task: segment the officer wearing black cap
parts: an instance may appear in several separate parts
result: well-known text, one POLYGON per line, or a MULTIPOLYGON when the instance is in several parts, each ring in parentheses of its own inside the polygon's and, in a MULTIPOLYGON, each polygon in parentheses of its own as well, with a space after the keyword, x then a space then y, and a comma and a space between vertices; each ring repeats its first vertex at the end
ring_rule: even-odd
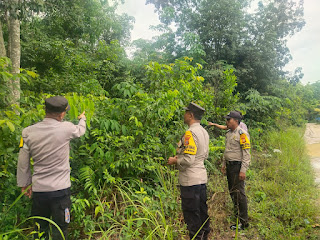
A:
MULTIPOLYGON (((70 194, 70 188, 71 184, 70 179, 69 150, 69 144, 71 139, 80 137, 85 133, 86 129, 85 116, 84 112, 78 117, 80 120, 78 125, 68 122, 62 121, 66 113, 70 108, 67 99, 61 96, 55 96, 45 100, 45 105, 46 115, 43 121, 25 128, 22 132, 17 170, 17 184, 30 199, 32 195, 32 215, 50 218, 60 227, 66 240, 67 236, 67 227, 70 220, 70 209, 71 205, 70 194), (30 159, 33 158, 33 174, 31 174, 30 159)), ((41 238, 49 239, 49 222, 39 219, 35 220, 40 224, 40 229, 36 228, 37 231, 46 233, 41 238)), ((60 233, 56 227, 52 226, 52 239, 56 240, 63 239, 60 233)))
POLYGON ((176 165, 179 170, 179 179, 181 194, 181 201, 184 218, 189 232, 190 239, 199 239, 206 240, 210 231, 210 223, 208 214, 206 189, 207 177, 207 172, 203 162, 208 158, 209 150, 209 136, 206 130, 200 125, 200 121, 205 111, 206 110, 194 103, 191 103, 185 108, 184 121, 189 127, 178 144, 177 155, 168 159, 168 165, 176 165))
MULTIPOLYGON (((226 134, 226 141, 225 148, 223 165, 222 170, 225 174, 225 169, 226 169, 228 184, 229 191, 234 205, 236 216, 239 220, 238 229, 241 230, 248 227, 247 198, 245 192, 245 184, 246 172, 249 166, 251 158, 250 153, 250 137, 248 133, 243 129, 239 125, 240 121, 242 117, 240 113, 236 111, 232 111, 227 115, 225 116, 226 120, 226 124, 229 130, 226 134)), ((230 228, 234 230, 238 227, 235 223, 230 228)))

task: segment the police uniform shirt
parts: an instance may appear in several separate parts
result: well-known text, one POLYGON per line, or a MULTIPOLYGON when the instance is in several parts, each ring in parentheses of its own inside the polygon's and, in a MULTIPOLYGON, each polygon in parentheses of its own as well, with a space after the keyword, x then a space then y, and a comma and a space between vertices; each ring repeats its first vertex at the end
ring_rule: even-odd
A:
POLYGON ((198 123, 194 123, 189 127, 181 141, 182 145, 178 151, 177 160, 177 166, 179 170, 179 182, 181 186, 189 186, 207 183, 207 173, 206 169, 204 165, 204 160, 208 158, 209 150, 209 136, 206 130, 198 123))
POLYGON ((80 119, 79 124, 75 125, 70 122, 61 122, 51 118, 45 118, 44 120, 34 125, 29 126, 22 131, 22 139, 20 145, 17 173, 17 185, 20 187, 25 187, 33 183, 32 188, 33 192, 46 192, 55 191, 71 187, 70 176, 69 151, 70 150, 69 143, 71 139, 82 136, 86 130, 85 118, 80 119), (33 174, 31 178, 30 159, 32 157, 34 163, 33 168, 33 174))
POLYGON ((239 125, 234 131, 230 130, 226 133, 226 140, 224 156, 224 161, 223 165, 225 166, 226 165, 226 161, 241 161, 241 167, 240 171, 244 173, 246 173, 246 172, 249 167, 250 162, 251 158, 250 151, 250 137, 248 133, 243 129, 242 129, 239 125))
POLYGON ((239 127, 246 131, 248 134, 248 129, 246 124, 245 123, 241 121, 239 125, 239 127))

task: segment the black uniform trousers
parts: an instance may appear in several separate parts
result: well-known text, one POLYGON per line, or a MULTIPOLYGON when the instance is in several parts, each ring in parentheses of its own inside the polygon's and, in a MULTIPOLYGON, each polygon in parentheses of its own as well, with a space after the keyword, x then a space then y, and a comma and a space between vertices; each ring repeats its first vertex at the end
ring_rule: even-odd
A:
POLYGON ((184 219, 187 225, 187 228, 189 231, 190 240, 196 235, 195 239, 208 240, 208 235, 210 231, 210 223, 208 213, 208 209, 206 201, 207 201, 206 187, 205 183, 200 185, 186 186, 180 186, 181 194, 182 207, 184 219))
MULTIPOLYGON (((71 206, 70 193, 70 188, 65 189, 51 192, 33 192, 32 216, 39 216, 44 217, 50 219, 52 216, 52 220, 59 226, 62 231, 64 235, 65 239, 67 239, 67 228, 70 221, 70 210, 71 206)), ((35 222, 39 223, 40 226, 40 232, 36 224, 35 230, 41 233, 44 232, 40 239, 49 239, 49 227, 50 223, 48 221, 40 219, 35 219, 35 222)), ((59 230, 52 224, 52 240, 58 240, 63 239, 59 230)), ((35 236, 36 238, 40 236, 35 236)))
POLYGON ((241 162, 237 161, 232 162, 231 160, 231 162, 227 162, 227 176, 229 192, 233 202, 236 217, 238 217, 240 221, 243 225, 247 225, 248 221, 247 202, 247 198, 245 192, 245 181, 243 180, 239 180, 239 174, 241 167, 241 162))

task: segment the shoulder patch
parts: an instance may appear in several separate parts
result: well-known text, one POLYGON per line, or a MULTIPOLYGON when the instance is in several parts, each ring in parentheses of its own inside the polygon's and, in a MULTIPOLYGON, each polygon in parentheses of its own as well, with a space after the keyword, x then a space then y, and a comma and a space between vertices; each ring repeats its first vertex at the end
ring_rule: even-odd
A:
POLYGON ((22 148, 24 144, 22 136, 20 140, 19 148, 22 148))
MULTIPOLYGON (((240 135, 240 144, 242 149, 250 149, 251 147, 249 139, 247 135, 241 131, 242 133, 240 135)), ((240 134, 240 131, 239 132, 240 134)))
POLYGON ((197 152, 197 147, 193 138, 192 132, 190 131, 186 131, 185 135, 184 136, 184 153, 192 155, 195 155, 197 152))

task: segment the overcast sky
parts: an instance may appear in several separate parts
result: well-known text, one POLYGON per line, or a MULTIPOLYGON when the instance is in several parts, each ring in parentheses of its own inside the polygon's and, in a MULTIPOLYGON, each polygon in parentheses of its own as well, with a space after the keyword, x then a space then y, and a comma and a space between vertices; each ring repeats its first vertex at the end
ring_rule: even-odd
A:
POLYGON ((291 38, 288 42, 288 46, 291 52, 293 59, 287 66, 286 69, 293 70, 297 67, 302 67, 304 76, 301 82, 305 84, 309 82, 312 83, 320 80, 320 76, 318 67, 320 63, 320 0, 304 0, 305 19, 306 23, 305 27, 298 33, 291 38))
MULTIPOLYGON (((285 69, 289 71, 294 71, 294 68, 301 67, 304 74, 302 81, 303 84, 316 82, 316 81, 320 80, 320 76, 318 68, 320 64, 320 0, 304 0, 305 16, 306 25, 301 31, 288 40, 288 46, 291 52, 293 59, 286 67, 285 69)), ((149 29, 149 25, 158 25, 160 22, 152 4, 145 5, 145 0, 126 0, 126 3, 119 8, 119 13, 125 12, 129 15, 135 18, 134 30, 131 33, 131 40, 135 40, 141 38, 146 39, 150 39, 158 33, 149 29)))

